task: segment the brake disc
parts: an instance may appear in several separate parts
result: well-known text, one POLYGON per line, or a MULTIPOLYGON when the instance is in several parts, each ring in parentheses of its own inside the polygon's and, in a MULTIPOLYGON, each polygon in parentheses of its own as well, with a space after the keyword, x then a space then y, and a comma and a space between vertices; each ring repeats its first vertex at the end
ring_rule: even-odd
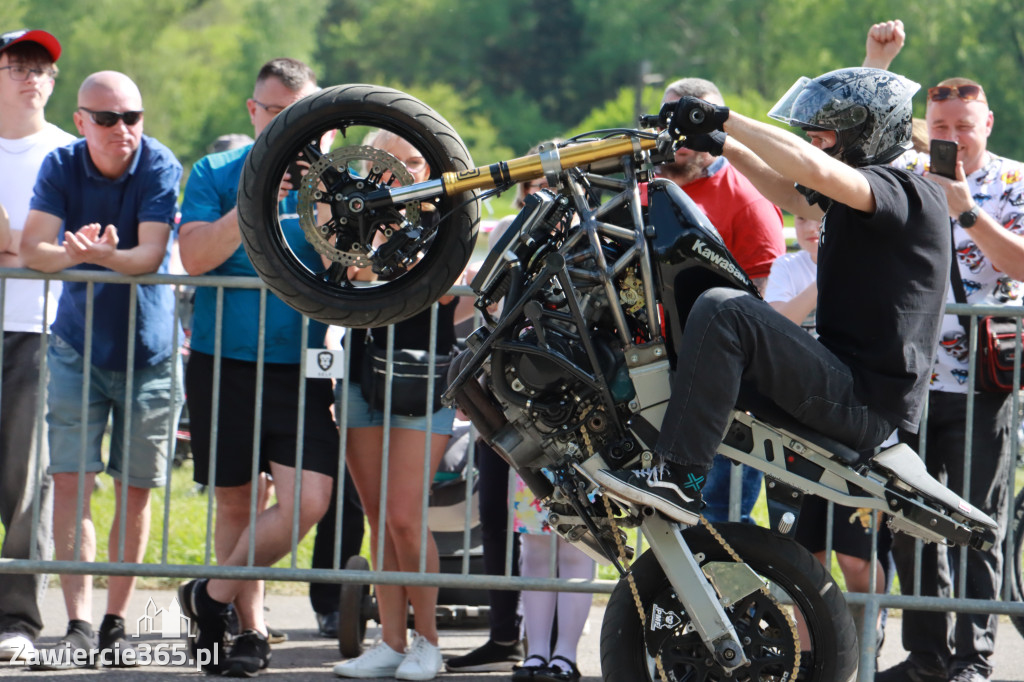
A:
POLYGON ((352 194, 364 195, 384 185, 381 178, 390 172, 389 184, 411 185, 416 181, 400 160, 385 151, 370 146, 345 146, 326 153, 314 162, 303 176, 299 186, 297 207, 299 222, 308 242, 317 252, 331 261, 346 267, 366 268, 372 266, 373 240, 378 234, 386 240, 396 231, 408 225, 420 225, 420 210, 418 205, 410 204, 400 213, 392 207, 380 212, 351 212, 345 203, 352 194), (333 194, 327 194, 328 180, 339 175, 343 181, 340 187, 332 187, 333 194), (330 214, 330 218, 325 220, 324 210, 330 214))

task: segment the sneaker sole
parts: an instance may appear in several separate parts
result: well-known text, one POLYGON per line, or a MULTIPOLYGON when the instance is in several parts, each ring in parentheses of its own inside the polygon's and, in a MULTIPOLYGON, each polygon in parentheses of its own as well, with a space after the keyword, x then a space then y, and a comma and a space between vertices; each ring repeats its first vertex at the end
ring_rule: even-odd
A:
POLYGON ((368 672, 362 671, 363 672, 341 673, 335 669, 332 671, 334 675, 341 678, 354 679, 366 679, 389 678, 393 678, 397 679, 395 676, 397 670, 397 666, 394 670, 384 670, 368 672))
POLYGON ((648 506, 657 510, 671 519, 685 525, 692 526, 699 523, 699 515, 680 508, 668 502, 662 498, 651 494, 645 490, 598 471, 595 475, 595 479, 604 487, 609 494, 628 504, 648 506))

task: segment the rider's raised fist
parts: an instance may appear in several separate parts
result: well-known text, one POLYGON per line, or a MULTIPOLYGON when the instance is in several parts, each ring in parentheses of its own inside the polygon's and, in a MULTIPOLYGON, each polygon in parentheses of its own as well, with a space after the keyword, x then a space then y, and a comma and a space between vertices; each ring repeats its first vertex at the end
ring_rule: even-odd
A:
POLYGON ((669 132, 676 137, 689 134, 700 133, 707 133, 717 130, 721 130, 724 123, 729 118, 730 111, 728 107, 716 105, 698 98, 687 96, 674 103, 670 102, 665 104, 662 109, 663 114, 671 107, 671 121, 669 125, 669 132))

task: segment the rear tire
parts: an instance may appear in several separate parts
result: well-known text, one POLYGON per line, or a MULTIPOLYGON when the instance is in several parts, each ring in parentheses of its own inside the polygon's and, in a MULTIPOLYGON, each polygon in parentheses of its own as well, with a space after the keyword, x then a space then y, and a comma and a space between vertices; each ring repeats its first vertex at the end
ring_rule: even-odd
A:
MULTIPOLYGON (((801 681, 826 682, 849 682, 857 675, 858 651, 855 627, 840 590, 813 555, 793 541, 776 536, 767 529, 751 525, 722 523, 714 526, 756 574, 769 582, 774 595, 782 593, 804 613, 811 639, 809 647, 801 642, 801 649, 810 649, 810 660, 801 660, 801 681)), ((727 679, 745 682, 791 679, 795 642, 779 611, 773 611, 759 592, 726 609, 742 640, 747 639, 744 650, 753 665, 733 671, 728 679, 720 667, 706 665, 707 651, 695 633, 683 634, 688 620, 683 609, 677 610, 683 618, 660 649, 668 678, 698 682, 727 679), (746 618, 751 612, 758 615, 753 619, 746 618)), ((648 627, 642 623, 628 582, 624 577, 613 591, 604 616, 601 635, 602 670, 604 682, 629 682, 661 680, 647 651, 648 627)), ((647 619, 656 600, 662 605, 670 585, 653 552, 647 550, 631 567, 647 619)), ((722 546, 702 527, 694 527, 684 532, 688 545, 701 564, 733 561, 722 546)))
MULTIPOLYGON (((445 172, 466 170, 474 167, 470 154, 454 129, 436 111, 404 92, 378 86, 356 84, 327 88, 296 102, 275 117, 258 138, 244 165, 239 184, 238 215, 243 244, 257 273, 277 296, 301 313, 328 324, 364 328, 384 326, 402 321, 428 308, 450 288, 468 263, 476 240, 479 218, 478 200, 472 192, 436 200, 433 207, 441 220, 434 237, 423 242, 422 256, 404 272, 374 286, 357 287, 328 274, 327 269, 309 268, 296 254, 283 234, 278 209, 278 189, 283 175, 306 144, 332 130, 361 135, 366 128, 390 131, 414 145, 430 166, 432 180, 445 172)), ((359 144, 358 139, 345 142, 359 144)))

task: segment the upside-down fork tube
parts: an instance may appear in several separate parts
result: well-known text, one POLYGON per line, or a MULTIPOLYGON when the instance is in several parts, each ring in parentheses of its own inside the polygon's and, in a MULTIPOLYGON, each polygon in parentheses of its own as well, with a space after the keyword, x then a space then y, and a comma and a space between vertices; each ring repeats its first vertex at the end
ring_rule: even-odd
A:
POLYGON ((543 161, 541 152, 506 161, 457 172, 445 172, 440 179, 435 179, 400 187, 382 188, 365 196, 365 206, 370 209, 429 200, 442 196, 452 196, 469 191, 511 187, 515 184, 544 177, 550 169, 562 171, 625 155, 636 154, 657 148, 660 140, 652 137, 622 137, 586 142, 547 152, 547 157, 543 161))

